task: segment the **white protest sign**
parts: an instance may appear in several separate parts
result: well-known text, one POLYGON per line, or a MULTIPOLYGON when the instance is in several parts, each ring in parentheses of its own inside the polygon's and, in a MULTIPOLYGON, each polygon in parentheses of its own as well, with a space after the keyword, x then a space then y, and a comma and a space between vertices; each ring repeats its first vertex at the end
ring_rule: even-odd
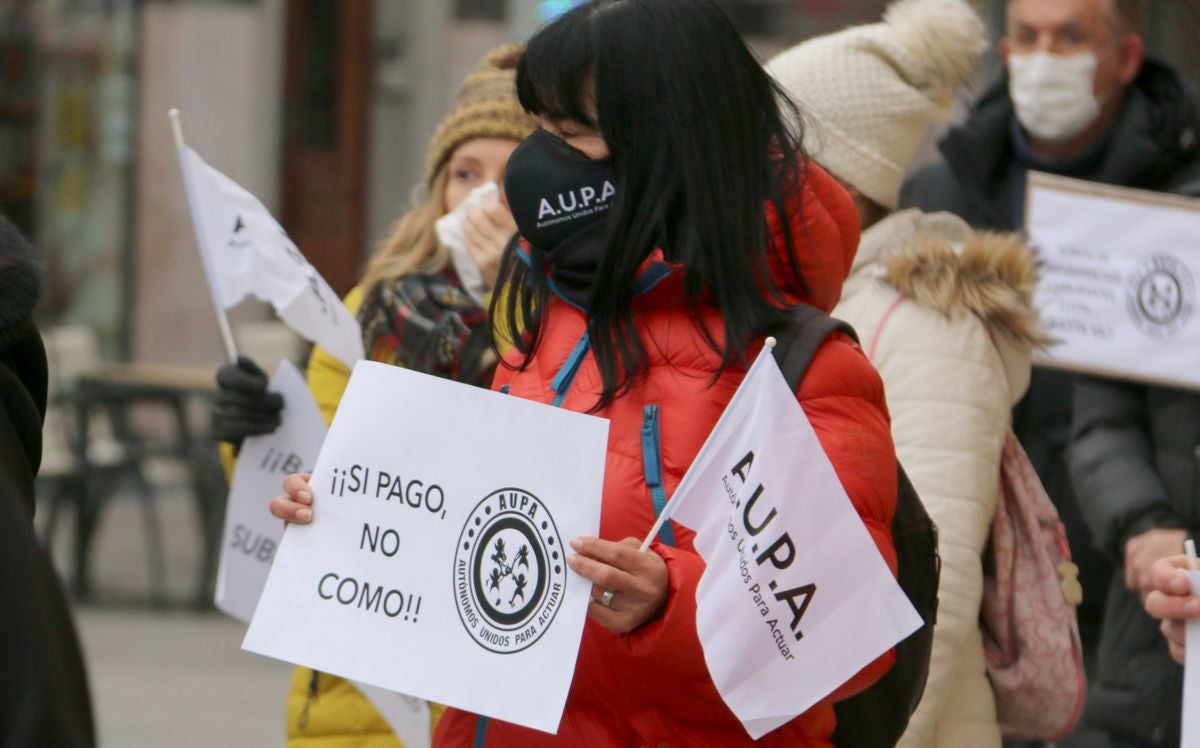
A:
POLYGON ((314 523, 288 529, 243 645, 248 650, 384 688, 548 732, 557 730, 575 666, 592 585, 566 567, 564 545, 574 537, 598 533, 608 421, 382 364, 362 361, 356 367, 313 471, 314 523))
MULTIPOLYGON (((1185 660, 1182 714, 1182 746, 1200 745, 1200 618, 1187 621, 1185 636, 1185 660)), ((1200 595, 1200 570, 1184 570, 1189 580, 1192 595, 1200 595)))
POLYGON ((180 158, 187 186, 202 257, 219 306, 229 309, 250 294, 271 304, 282 319, 307 339, 322 346, 348 366, 363 358, 364 352, 360 327, 354 315, 350 314, 324 279, 304 257, 279 224, 256 197, 207 163, 189 147, 180 145, 180 158))
POLYGON ((755 740, 810 708, 920 626, 922 620, 900 588, 849 499, 804 412, 789 389, 769 349, 764 346, 663 513, 695 531, 694 547, 708 564, 697 588, 697 629, 709 671, 723 699, 755 740))
POLYGON ((1105 185, 1030 172, 1028 185, 1026 225, 1039 259, 1039 282, 1035 301, 1043 326, 1057 341, 1038 358, 1041 365, 1187 388, 1200 388, 1200 317, 1197 313, 1197 279, 1200 275, 1200 200, 1105 185))
POLYGON ((271 515, 267 499, 282 492, 282 481, 286 474, 312 470, 326 431, 325 423, 302 374, 288 360, 282 360, 273 378, 269 389, 282 395, 285 403, 280 427, 271 434, 246 438, 240 450, 227 503, 216 588, 215 603, 218 608, 235 619, 249 624, 262 591, 275 552, 283 535, 284 523, 271 515))

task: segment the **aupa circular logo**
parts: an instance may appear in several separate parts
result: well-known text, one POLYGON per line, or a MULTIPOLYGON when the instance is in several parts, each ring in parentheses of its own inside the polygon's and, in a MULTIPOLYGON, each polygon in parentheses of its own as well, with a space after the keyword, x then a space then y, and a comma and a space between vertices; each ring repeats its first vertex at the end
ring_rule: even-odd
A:
POLYGON ((1153 255, 1141 263, 1132 275, 1128 288, 1127 303, 1132 318, 1139 329, 1147 335, 1160 338, 1172 336, 1182 329, 1192 315, 1195 293, 1195 284, 1190 270, 1180 261, 1170 255, 1153 255))
POLYGON ((532 645, 549 627, 561 605, 565 589, 566 574, 562 544, 552 517, 542 502, 529 492, 515 488, 506 488, 491 493, 481 501, 468 516, 457 544, 453 575, 457 610, 464 627, 479 645, 493 652, 504 654, 518 652, 532 645))

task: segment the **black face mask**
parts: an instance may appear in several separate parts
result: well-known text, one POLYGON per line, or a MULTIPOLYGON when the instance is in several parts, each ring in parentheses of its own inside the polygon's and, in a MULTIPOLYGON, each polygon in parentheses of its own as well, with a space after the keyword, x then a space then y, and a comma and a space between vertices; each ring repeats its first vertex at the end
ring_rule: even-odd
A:
POLYGON ((550 252, 566 239, 606 217, 610 209, 616 190, 616 174, 611 159, 593 160, 572 148, 559 138, 543 130, 537 130, 514 150, 507 164, 504 180, 505 193, 520 234, 539 250, 550 252))

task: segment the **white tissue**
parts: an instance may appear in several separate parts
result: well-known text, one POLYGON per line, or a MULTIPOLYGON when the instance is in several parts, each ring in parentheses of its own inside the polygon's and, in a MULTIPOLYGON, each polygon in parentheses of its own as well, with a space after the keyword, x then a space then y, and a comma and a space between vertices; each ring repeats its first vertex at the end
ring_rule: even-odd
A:
POLYGON ((488 286, 466 247, 463 227, 467 208, 474 206, 485 208, 499 203, 499 186, 493 182, 486 182, 472 190, 458 206, 435 222, 435 229, 440 243, 449 249, 455 270, 467 294, 479 304, 483 305, 488 286))

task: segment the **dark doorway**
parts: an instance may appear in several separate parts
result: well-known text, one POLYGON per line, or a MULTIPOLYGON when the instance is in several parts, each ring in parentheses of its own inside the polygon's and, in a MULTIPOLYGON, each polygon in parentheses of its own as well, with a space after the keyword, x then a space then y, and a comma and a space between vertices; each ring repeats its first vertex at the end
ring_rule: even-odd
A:
POLYGON ((364 246, 366 122, 370 51, 369 27, 371 0, 289 0, 287 6, 287 28, 282 221, 286 230, 305 255, 339 294, 347 293, 358 277, 364 246))

